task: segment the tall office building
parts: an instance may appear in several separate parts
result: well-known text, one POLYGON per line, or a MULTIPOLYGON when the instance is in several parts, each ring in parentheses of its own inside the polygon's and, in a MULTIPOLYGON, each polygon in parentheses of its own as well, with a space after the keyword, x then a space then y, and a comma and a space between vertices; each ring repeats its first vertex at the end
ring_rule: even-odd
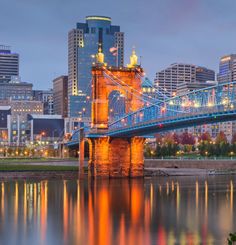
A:
POLYGON ((185 89, 187 88, 187 89, 186 93, 188 91, 188 86, 189 88, 191 84, 191 90, 195 88, 197 89, 198 88, 207 87, 206 81, 214 81, 215 79, 215 73, 214 71, 207 68, 189 64, 178 63, 174 63, 169 67, 161 71, 156 73, 155 84, 157 87, 160 93, 158 93, 163 95, 161 99, 165 97, 171 97, 176 95, 178 91, 177 92, 178 88, 185 89))
POLYGON ((19 54, 13 53, 12 54, 11 50, 9 46, 0 45, 0 82, 7 82, 11 81, 12 77, 17 76, 19 76, 19 54))
POLYGON ((228 55, 221 57, 219 67, 219 72, 217 76, 217 80, 221 83, 225 82, 229 82, 236 81, 236 54, 230 54, 232 55, 228 55))
POLYGON ((54 110, 54 114, 61 115, 63 116, 61 117, 67 117, 68 115, 68 76, 62 76, 55 78, 53 81, 53 92, 54 110))
POLYGON ((77 23, 76 28, 71 30, 68 35, 68 112, 70 117, 81 117, 90 118, 90 103, 89 103, 91 88, 91 67, 94 55, 98 52, 98 48, 101 47, 105 57, 105 62, 112 66, 123 66, 124 60, 124 33, 120 31, 120 26, 111 25, 111 18, 103 16, 86 16, 86 23, 77 23), (111 47, 117 47, 118 49, 117 56, 110 52, 111 47))
MULTIPOLYGON (((224 83, 236 81, 236 54, 229 54, 231 55, 226 55, 220 58, 219 68, 219 72, 217 75, 217 79, 219 83, 224 83)), ((232 137, 236 132, 236 122, 234 121, 229 121, 231 122, 226 122, 219 124, 218 123, 218 128, 225 133, 229 142, 231 141, 232 137)), ((233 89, 235 88, 233 87, 232 87, 233 89)))

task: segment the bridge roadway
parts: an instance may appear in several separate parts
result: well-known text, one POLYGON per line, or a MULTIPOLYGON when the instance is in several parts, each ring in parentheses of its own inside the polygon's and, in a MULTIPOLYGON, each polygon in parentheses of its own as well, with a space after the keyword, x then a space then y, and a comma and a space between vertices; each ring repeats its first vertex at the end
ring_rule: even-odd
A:
POLYGON ((129 126, 119 127, 105 131, 102 133, 96 133, 95 131, 91 131, 86 133, 86 137, 94 138, 103 136, 120 137, 129 137, 138 136, 153 135, 151 134, 167 131, 194 126, 213 123, 223 122, 236 120, 236 109, 221 111, 212 108, 208 108, 208 112, 199 113, 182 113, 181 115, 174 117, 170 117, 148 121, 137 123, 129 126))

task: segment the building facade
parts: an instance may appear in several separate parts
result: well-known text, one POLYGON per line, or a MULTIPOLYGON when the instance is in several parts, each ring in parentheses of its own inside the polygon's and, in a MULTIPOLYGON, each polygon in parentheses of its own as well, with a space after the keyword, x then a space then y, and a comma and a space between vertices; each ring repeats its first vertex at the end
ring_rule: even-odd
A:
MULTIPOLYGON (((8 122, 8 141, 9 145, 21 146, 26 144, 27 140, 29 140, 30 130, 30 126, 28 122, 27 121, 28 114, 37 114, 42 115, 43 113, 43 104, 41 101, 25 100, 0 100, 0 107, 3 108, 10 108, 10 110, 8 122)), ((4 121, 5 123, 5 118, 4 121)))
POLYGON ((190 64, 178 63, 174 63, 169 67, 161 71, 156 73, 155 84, 158 89, 160 96, 162 93, 162 98, 175 96, 177 93, 177 88, 180 87, 182 91, 191 86, 193 90, 195 88, 193 87, 199 88, 206 87, 205 82, 208 81, 214 81, 215 79, 215 73, 214 71, 207 68, 190 64))
POLYGON ((103 16, 86 16, 86 23, 77 23, 76 28, 71 30, 68 35, 68 107, 68 112, 70 117, 90 117, 90 112, 91 108, 89 101, 90 101, 91 85, 91 67, 94 57, 97 52, 99 47, 101 48, 105 56, 105 62, 112 66, 123 66, 124 62, 124 33, 120 31, 120 27, 118 26, 111 25, 111 18, 103 16), (116 56, 109 50, 114 47, 118 49, 116 56))
POLYGON ((221 83, 228 82, 236 81, 236 54, 229 54, 231 55, 227 55, 220 58, 219 68, 219 72, 217 76, 217 80, 221 83))
POLYGON ((10 99, 15 100, 32 100, 32 90, 33 84, 19 81, 19 79, 15 79, 8 82, 0 82, 0 100, 6 100, 10 99))
POLYGON ((60 115, 64 118, 68 116, 68 76, 60 76, 53 80, 53 94, 54 110, 54 114, 60 115))
POLYGON ((0 82, 8 82, 12 80, 12 77, 17 76, 19 76, 19 54, 11 52, 11 48, 8 46, 0 45, 0 82))
POLYGON ((195 65, 179 63, 174 63, 176 64, 173 64, 169 67, 161 71, 156 73, 155 84, 159 92, 160 98, 161 99, 165 97, 171 97, 176 95, 177 91, 177 86, 182 83, 192 83, 196 82, 196 67, 195 65))
POLYGON ((180 95, 196 90, 207 88, 207 87, 216 85, 218 83, 215 81, 211 81, 201 82, 195 81, 197 82, 189 83, 184 82, 182 83, 177 85, 177 90, 176 94, 179 95, 180 95))
POLYGON ((207 68, 206 67, 198 66, 196 68, 196 82, 203 83, 207 81, 215 81, 215 71, 207 68))
POLYGON ((53 142, 62 138, 63 138, 64 132, 64 120, 61 115, 47 115, 29 114, 27 119, 29 124, 30 124, 30 140, 31 142, 38 141, 46 141, 53 142))
POLYGON ((6 145, 10 143, 10 125, 11 111, 11 107, 9 106, 0 106, 0 141, 1 145, 6 145))
MULTIPOLYGON (((219 72, 217 75, 217 79, 219 83, 224 83, 236 81, 236 54, 229 54, 231 55, 226 55, 221 57, 220 59, 219 68, 219 72)), ((226 122, 219 124, 218 125, 219 130, 224 132, 229 142, 231 142, 232 138, 232 137, 236 132, 236 123, 233 121, 229 122, 226 122)))
POLYGON ((54 107, 53 94, 53 90, 51 89, 47 90, 33 90, 33 100, 38 101, 44 102, 43 103, 43 108, 44 106, 43 113, 43 114, 48 115, 53 115, 54 113, 54 107))

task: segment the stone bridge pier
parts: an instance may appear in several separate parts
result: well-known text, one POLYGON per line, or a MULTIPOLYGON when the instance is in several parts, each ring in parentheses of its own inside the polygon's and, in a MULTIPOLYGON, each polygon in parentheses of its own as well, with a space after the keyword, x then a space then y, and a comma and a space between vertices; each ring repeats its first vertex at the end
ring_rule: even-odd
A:
POLYGON ((92 177, 108 177, 112 178, 119 177, 143 177, 144 173, 144 161, 143 150, 145 139, 140 137, 124 138, 101 137, 99 138, 93 138, 89 139, 90 150, 89 169, 89 175, 92 177))

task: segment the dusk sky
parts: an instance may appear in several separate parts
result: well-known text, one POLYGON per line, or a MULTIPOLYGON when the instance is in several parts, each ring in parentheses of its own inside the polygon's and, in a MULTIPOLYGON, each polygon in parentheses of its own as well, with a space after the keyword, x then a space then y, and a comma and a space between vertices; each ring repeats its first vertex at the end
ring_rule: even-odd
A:
POLYGON ((52 87, 51 79, 63 74, 67 74, 67 35, 69 30, 75 27, 76 22, 84 22, 87 15, 103 15, 112 17, 112 24, 121 26, 121 31, 125 32, 125 48, 126 64, 133 45, 136 47, 138 55, 142 56, 142 64, 149 78, 153 80, 156 72, 175 62, 183 62, 206 66, 217 71, 220 56, 231 53, 236 53, 236 0, 141 0, 121 0, 117 1, 105 0, 96 1, 86 0, 0 0, 0 44, 10 45, 14 51, 20 54, 20 74, 23 81, 32 82, 35 88, 46 89, 52 87))

